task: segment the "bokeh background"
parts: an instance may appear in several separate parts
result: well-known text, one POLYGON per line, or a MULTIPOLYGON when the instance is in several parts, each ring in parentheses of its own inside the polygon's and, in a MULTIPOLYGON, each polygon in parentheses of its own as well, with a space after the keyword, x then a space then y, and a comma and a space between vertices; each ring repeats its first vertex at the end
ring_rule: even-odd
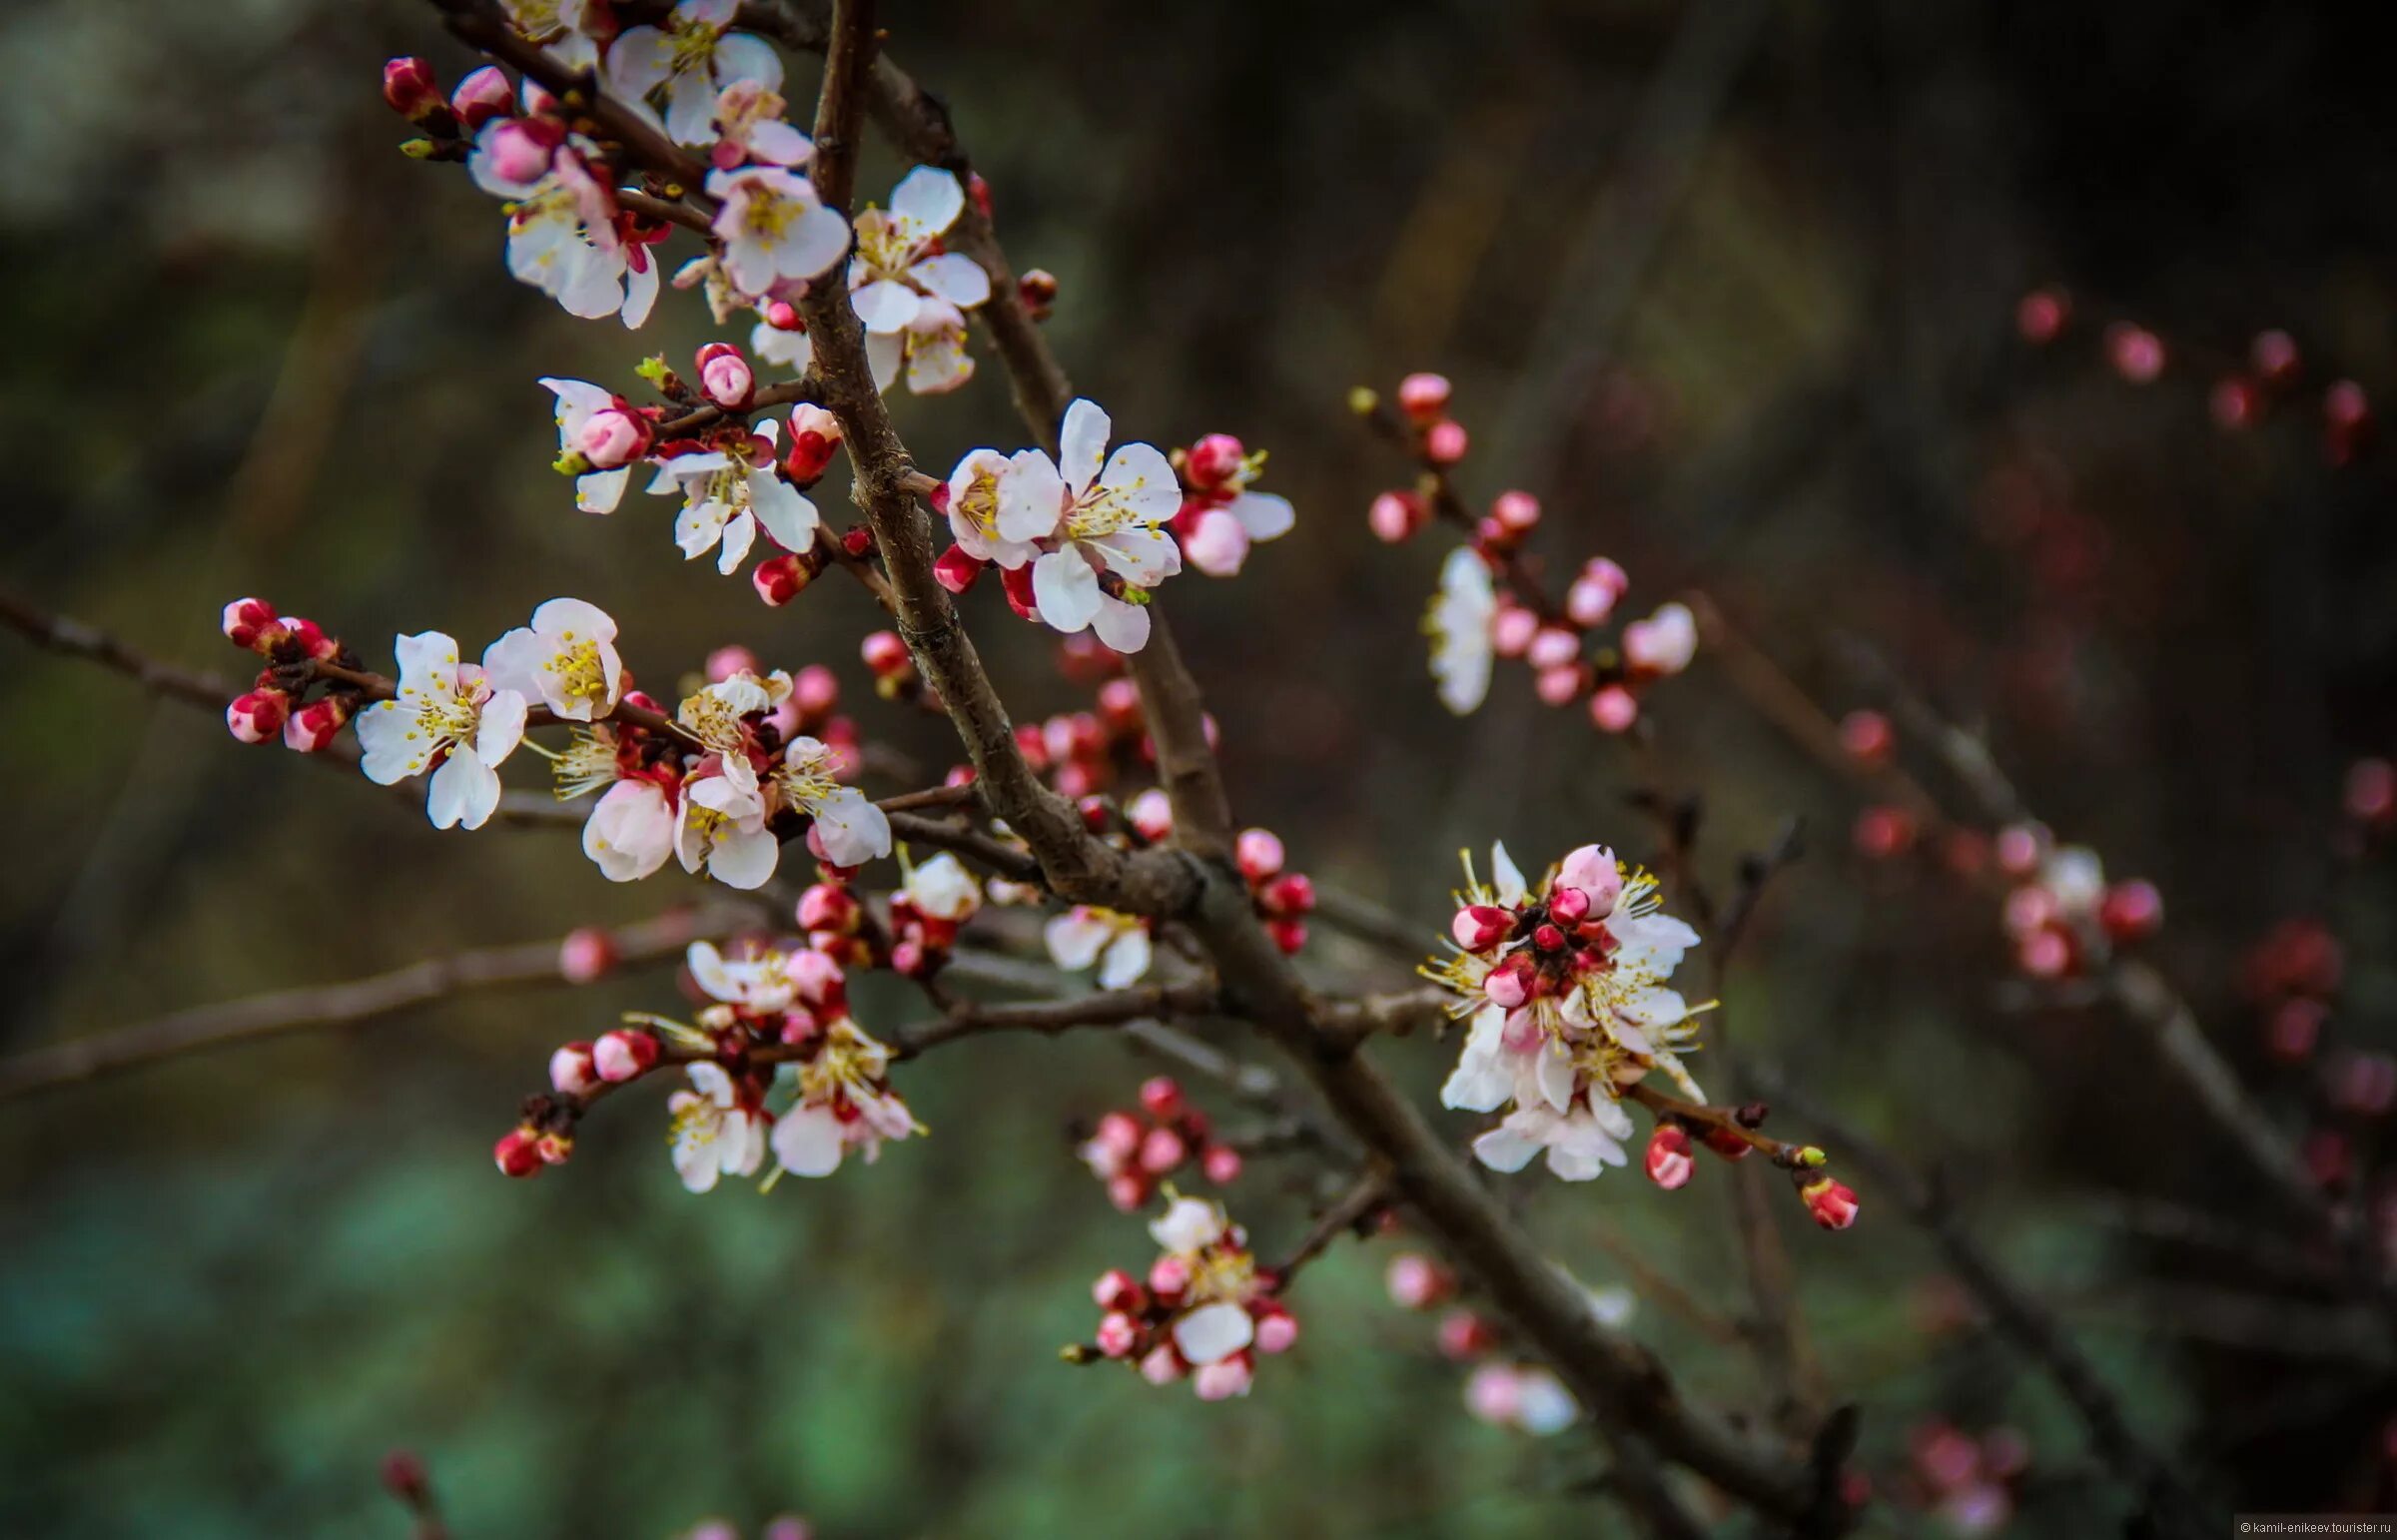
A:
MULTIPOLYGON (((2390 749, 2394 556, 2386 459, 2324 450, 2323 385, 2391 381, 2396 147, 2380 59, 2350 7, 1785 0, 1131 6, 894 7, 891 50, 951 102, 1017 262, 1060 277, 1052 338, 1076 381, 1137 437, 1241 433, 1301 518, 1233 584, 1186 576, 1171 602, 1223 732, 1241 817, 1282 831, 1300 865, 1437 931, 1458 845, 1501 837, 1532 861, 1592 838, 1652 852, 1643 785, 1703 797, 1700 867, 1717 881, 1795 813, 1809 852, 1777 881, 1728 990, 1744 1041, 1956 1188, 1974 1227, 2082 1340, 2147 1431, 2250 1510, 2386 1507, 2393 1393, 2386 1335, 2310 1278, 2286 1221, 2112 1012, 2025 1001, 1992 907, 1927 859, 1866 862, 1849 845, 1856 794, 1769 727, 1709 658, 1657 696, 1654 764, 1533 703, 1519 672, 1459 731, 1430 694, 1416 622, 1447 539, 1376 543, 1362 510, 1406 472, 1344 412, 1347 387, 1440 368, 1476 440, 1464 484, 1538 492, 1552 560, 1614 555, 1640 609, 1698 586, 1831 711, 1888 703, 1854 661, 1859 643, 1989 743, 2053 828, 2162 887, 2169 924, 2150 951, 2289 1136, 2339 1135, 2355 1201, 2373 1201, 2379 1122, 2333 1094, 2392 1039, 2388 871, 2339 808, 2347 764, 2390 749), (2296 1065, 2268 1058, 2240 959, 2286 918, 2327 923, 2347 962, 2323 1048, 2296 1065), (2305 383, 2245 431, 2218 425, 2211 392, 2264 327, 2298 340, 2305 383), (2110 320, 2151 327, 2169 362, 2144 385, 2107 367, 2110 320), (2070 292, 2073 324, 2044 350, 2017 336, 2016 301, 2045 283, 2070 292), (2216 1218, 2234 1244, 2157 1240, 2157 1212, 2216 1218)), ((0 1109, 0 1533, 50 1536, 402 1534, 376 1464, 396 1444, 427 1458, 459 1535, 668 1534, 700 1517, 806 1512, 826 1536, 1611 1533, 1590 1450, 1473 1423, 1422 1319, 1382 1299, 1388 1242, 1340 1248, 1301 1288, 1304 1347, 1229 1406, 1055 1362, 1090 1323, 1089 1278, 1148 1249, 1069 1155, 1069 1123, 1125 1102, 1148 1066, 1104 1038, 964 1044, 902 1072, 932 1138, 830 1182, 687 1197, 664 1160, 654 1097, 609 1104, 569 1167, 531 1184, 497 1179, 486 1153, 556 1043, 677 998, 656 970, 593 989, 463 999, 371 1026, 197 1058, 0 1109)), ((865 699, 863 597, 829 582, 781 612, 672 550, 662 500, 589 519, 554 474, 543 373, 626 383, 642 351, 687 355, 704 319, 671 297, 639 339, 566 316, 499 268, 499 213, 454 170, 405 161, 375 81, 391 52, 465 65, 420 5, 20 1, 0 17, 0 131, 19 169, 0 213, 1 409, 21 426, 0 579, 165 657, 233 672, 217 608, 257 591, 360 642, 439 626, 478 646, 554 592, 589 597, 623 619, 632 667, 665 682, 726 641, 842 671, 869 731, 942 763, 941 725, 865 699)), ((4 1044, 17 1049, 198 1003, 655 912, 689 885, 607 886, 563 836, 450 833, 114 677, 1 638, 4 1044)), ((1865 1182, 1865 1222, 1829 1237, 1784 1205, 1805 1322, 1834 1394, 1861 1403, 1880 1533, 1941 1533, 1906 1497, 1909 1442, 1940 1421, 2027 1441, 2011 1534, 2113 1534, 2123 1511, 2062 1402, 1958 1304, 1933 1252, 1865 1182)), ((1509 1188, 1582 1277, 1621 1284, 1625 1251, 1718 1311, 1743 1308, 1722 1170, 1673 1195, 1633 1177, 1509 1188)), ((961 395, 896 403, 922 464, 1020 438, 995 370, 961 395)), ((972 613, 1021 716, 1081 706, 1043 639, 979 591, 972 613)), ((1633 1324, 1710 1401, 1755 1406, 1753 1366, 1650 1298, 1633 1324)), ((1259 1161, 1234 1198, 1270 1255, 1305 1225, 1304 1183, 1259 1161)), ((1320 976, 1397 984, 1403 972, 1329 936, 1308 953, 1320 976)), ((1381 1051, 1428 1100, 1450 1050, 1414 1039, 1381 1051)), ((923 1008, 868 991, 869 1023, 923 1008)))

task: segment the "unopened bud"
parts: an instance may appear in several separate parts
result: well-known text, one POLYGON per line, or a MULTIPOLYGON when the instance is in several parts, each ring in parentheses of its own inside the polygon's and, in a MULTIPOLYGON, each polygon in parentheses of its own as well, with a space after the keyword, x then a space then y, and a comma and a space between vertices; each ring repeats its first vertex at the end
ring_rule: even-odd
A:
POLYGON ((1377 494, 1369 508, 1368 521, 1373 533, 1386 543, 1401 543, 1413 535, 1428 519, 1428 511, 1420 498, 1411 493, 1393 490, 1377 494))
POLYGON ((710 343, 699 350, 696 360, 702 391, 710 401, 721 407, 736 408, 746 404, 753 392, 755 383, 752 369, 738 348, 730 343, 710 343))
POLYGON ((1151 1130, 1144 1139, 1139 1154, 1139 1161, 1143 1169, 1154 1175, 1163 1175, 1180 1166, 1189 1155, 1187 1143, 1178 1132, 1170 1128, 1160 1128, 1151 1130))
POLYGON ((769 607, 780 607, 790 602, 806 587, 811 579, 809 571, 801 557, 787 553, 762 559, 752 570, 751 577, 754 590, 761 601, 769 607))
POLYGON ((903 674, 913 666, 905 641, 893 630, 878 630, 865 637, 861 645, 861 656, 868 668, 878 676, 891 677, 903 674))
POLYGON ((275 609, 262 598, 246 597, 227 603, 222 614, 223 633, 236 645, 247 649, 263 651, 283 634, 275 609))
POLYGON ((654 430, 647 418, 626 408, 611 406, 598 410, 585 420, 576 436, 576 446, 592 467, 603 470, 619 468, 646 453, 653 441, 654 430))
POLYGON ((1888 762, 1895 748, 1895 732, 1888 718, 1880 712, 1868 709, 1851 711, 1840 723, 1839 734, 1843 748, 1861 764, 1869 768, 1878 768, 1888 762))
POLYGON ((1144 1109, 1153 1117, 1162 1121, 1171 1121, 1180 1118, 1187 1109, 1183 1094, 1177 1082, 1170 1077, 1158 1076, 1145 1081, 1139 1091, 1139 1099, 1144 1109))
POLYGON ((1416 1252, 1402 1252, 1390 1259, 1385 1270, 1385 1287, 1392 1302, 1402 1308, 1413 1310, 1427 1309, 1453 1294, 1454 1280, 1449 1273, 1431 1258, 1416 1252))
POLYGON ((486 65, 471 72, 462 79, 451 94, 449 105, 467 133, 471 134, 487 122, 513 111, 515 93, 505 74, 498 67, 486 65))
POLYGON ((1060 287, 1056 277, 1045 269, 1033 269, 1022 274, 1018 281, 1019 301, 1032 320, 1041 321, 1048 319, 1059 297, 1060 287))
POLYGON ((1100 1351, 1108 1357, 1120 1359, 1128 1356, 1138 1345, 1140 1334, 1138 1325, 1130 1316, 1121 1312, 1111 1312, 1103 1317, 1097 1329, 1095 1340, 1100 1351))
POLYGON ((1147 1280, 1150 1291, 1164 1301, 1177 1298, 1191 1285, 1192 1272, 1189 1262, 1176 1253, 1159 1257, 1150 1270, 1147 1280))
POLYGON ((1397 400, 1401 410, 1421 426, 1437 421, 1447 406, 1453 390, 1446 377, 1430 373, 1418 373, 1404 377, 1397 389, 1397 400))
POLYGON ((548 1068, 550 1082, 555 1092, 565 1096, 579 1096, 588 1093, 599 1083, 594 1061, 592 1044, 575 1041, 553 1051, 548 1068))
POLYGON ((952 543, 936 561, 934 571, 936 581, 951 593, 961 595, 967 592, 981 576, 987 563, 971 555, 960 545, 952 543))
POLYGON ((339 698, 327 697, 304 706, 290 715, 284 724, 283 733, 286 746, 298 752, 318 752, 329 746, 338 736, 349 717, 348 707, 339 698))
POLYGON ((1541 508, 1537 498, 1527 492, 1519 490, 1507 490, 1499 494, 1492 503, 1491 516, 1502 526, 1514 534, 1521 535, 1536 527, 1541 517, 1541 508))
POLYGON ((1311 879, 1303 873, 1285 872, 1267 882, 1257 895, 1259 905, 1269 914, 1285 917, 1293 917, 1312 913, 1316 905, 1316 895, 1311 879))
POLYGON ((1243 1158, 1238 1151, 1228 1146, 1215 1145, 1207 1148, 1201 1158, 1201 1171, 1207 1181, 1216 1185, 1225 1185, 1237 1179, 1243 1167, 1243 1158))
POLYGON ((1646 1173, 1657 1185, 1668 1190, 1676 1189, 1686 1184, 1694 1171, 1695 1165, 1692 1143, 1685 1130, 1675 1125, 1663 1124, 1656 1129, 1648 1146, 1645 1160, 1646 1173))
POLYGON ((1619 684, 1608 684, 1595 691, 1591 697, 1589 711, 1593 724, 1598 730, 1611 734, 1620 734, 1629 730, 1637 720, 1639 709, 1636 698, 1631 691, 1619 684))
POLYGON ((1235 1354, 1230 1357, 1198 1367, 1194 1374, 1194 1389, 1200 1400, 1213 1402, 1245 1394, 1252 1382, 1252 1370, 1245 1354, 1235 1354))
POLYGON ((796 906, 796 919, 800 929, 811 933, 828 932, 844 936, 856 934, 863 920, 862 906, 845 886, 829 883, 817 883, 803 892, 796 906))
POLYGON ((1253 885, 1273 876, 1281 870, 1285 860, 1285 851, 1282 841, 1270 831, 1260 828, 1251 828, 1239 834, 1235 842, 1235 862, 1242 875, 1253 885))
POLYGON ((383 71, 383 94, 388 106, 411 122, 424 125, 447 111, 431 67, 421 58, 405 56, 388 60, 383 71))
POLYGON ((1822 1227, 1833 1230, 1847 1229, 1856 1221, 1860 1207, 1857 1194, 1844 1183, 1825 1177, 1806 1184, 1801 1194, 1810 1212, 1822 1227))
POLYGON ((1244 446, 1238 438, 1225 433, 1209 433, 1198 439, 1191 448, 1187 457, 1189 479, 1199 488, 1214 488, 1227 481, 1241 469, 1245 454, 1244 446))
POLYGON ((657 1039, 648 1032, 620 1029, 603 1034, 593 1045, 593 1064, 601 1079, 613 1083, 623 1083, 637 1078, 656 1064, 660 1051, 657 1039))
POLYGON ((261 687, 245 693, 230 704, 226 713, 227 725, 233 736, 245 743, 257 744, 270 742, 280 735, 290 711, 290 699, 282 690, 271 687, 261 687))
POLYGON ((527 1177, 537 1174, 544 1164, 540 1155, 538 1131, 520 1126, 502 1136, 493 1147, 494 1162, 501 1172, 512 1177, 527 1177))
POLYGON ((1253 1345, 1255 1351, 1262 1354, 1275 1355, 1285 1352, 1295 1345, 1298 1335, 1298 1326, 1295 1319, 1287 1310, 1276 1305, 1268 1305, 1259 1310, 1255 1318, 1253 1345))
POLYGON ((1458 910, 1452 919, 1451 935, 1458 945, 1469 952, 1483 952, 1496 945, 1510 934, 1514 923, 1514 916, 1507 910, 1487 905, 1471 905, 1458 910))
POLYGON ((793 409, 790 419, 790 445, 784 457, 783 466, 787 478, 802 488, 810 487, 820 480, 843 439, 840 422, 834 414, 822 407, 809 403, 803 403, 793 409))
POLYGON ((1581 638, 1571 630, 1561 627, 1549 626, 1536 631, 1525 650, 1526 661, 1536 669, 1550 670, 1568 666, 1578 661, 1581 649, 1581 638))
POLYGON ((1449 418, 1432 424, 1425 435, 1423 445, 1424 458, 1432 465, 1443 468, 1452 466, 1464 458, 1469 448, 1469 436, 1462 424, 1449 418))

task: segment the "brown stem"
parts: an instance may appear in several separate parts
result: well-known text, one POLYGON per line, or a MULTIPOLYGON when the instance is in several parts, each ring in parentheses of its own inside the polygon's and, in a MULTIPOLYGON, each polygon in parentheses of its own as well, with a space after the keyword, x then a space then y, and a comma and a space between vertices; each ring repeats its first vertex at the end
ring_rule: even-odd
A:
POLYGON ((1023 1032, 1053 1035, 1074 1028, 1127 1025, 1136 1021, 1209 1015, 1217 1005, 1217 993, 1210 983, 1126 989, 1083 997, 997 1005, 970 1003, 957 1006, 939 1020, 900 1032, 892 1043, 894 1058, 905 1059, 959 1039, 998 1033, 1023 1032))

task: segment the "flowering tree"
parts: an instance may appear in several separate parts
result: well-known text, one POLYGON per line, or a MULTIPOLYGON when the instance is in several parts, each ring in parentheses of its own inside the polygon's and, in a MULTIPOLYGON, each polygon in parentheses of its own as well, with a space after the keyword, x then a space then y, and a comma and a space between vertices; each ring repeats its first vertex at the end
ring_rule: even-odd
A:
MULTIPOLYGON (((1936 1187, 1811 1108, 1821 1145, 1764 1132, 1802 1093, 1719 1042, 1726 963, 1795 839, 1752 857, 1717 903, 1672 818, 1660 872, 1618 859, 1614 830, 1524 865, 1500 841, 1466 856, 1446 935, 1428 935, 1309 880, 1281 836, 1238 817, 1160 594, 1186 569, 1231 581, 1306 513, 1263 487, 1265 456, 1228 434, 1122 422, 1072 388, 1041 328, 1057 283, 1014 268, 946 109, 884 54, 871 4, 434 0, 448 31, 492 60, 446 89, 421 59, 392 60, 383 94, 416 130, 405 149, 502 200, 506 271, 576 316, 640 330, 660 304, 702 307, 721 336, 684 362, 632 358, 617 381, 545 378, 574 507, 622 519, 669 514, 673 546, 781 607, 838 568, 888 615, 860 647, 884 708, 945 716, 964 760, 942 776, 909 766, 843 705, 828 669, 775 670, 726 647, 679 699, 638 687, 672 662, 644 657, 636 627, 577 597, 526 592, 526 622, 471 653, 432 614, 384 649, 251 596, 224 607, 223 633, 262 665, 238 695, 11 600, 16 628, 223 709, 236 739, 284 745, 415 799, 437 829, 572 825, 601 880, 711 883, 708 907, 517 951, 87 1044, 0 1070, 17 1091, 237 1037, 360 1016, 454 989, 678 956, 705 1002, 685 1019, 666 1004, 560 1044, 492 1154, 507 1176, 537 1177, 622 1120, 663 1115, 674 1172, 694 1194, 912 1155, 906 1062, 970 1035, 1116 1031, 1284 1116, 1304 1135, 1271 1155, 1319 1167, 1325 1199, 1303 1234, 1254 1238, 1237 1216, 1244 1150, 1179 1079, 1150 1078, 1080 1146, 1108 1203, 1147 1216, 1155 1251, 1097 1279, 1091 1333, 1063 1353, 1213 1399, 1271 1391, 1269 1359, 1299 1346, 1305 1266, 1342 1236, 1398 1227, 1411 1238, 1389 1281, 1400 1304, 1431 1310, 1478 1416, 1538 1434, 1584 1426, 1610 1455, 1610 1490, 1647 1534, 1694 1536, 1731 1508, 1795 1536, 1847 1533, 1871 1492, 1849 1460, 1858 1422, 1804 1371, 1768 1203, 1779 1185, 1825 1231, 1855 1225, 1861 1204, 1832 1154, 1875 1172, 1884 1202, 1923 1221, 2015 1344, 2059 1384, 2154 1533, 2210 1533, 2192 1483, 2137 1435, 2071 1342, 1952 1220, 1936 1187), (1508 1207, 1508 1180, 1586 1182, 1634 1162, 1665 1192, 1717 1159, 1740 1188, 1762 1416, 1701 1407, 1508 1207), (975 629, 1043 625, 1090 710, 1019 726, 979 657, 975 629), (1003 381, 1022 416, 1020 441, 973 449, 941 475, 917 466, 894 417, 1003 381), (1338 926, 1420 963, 1421 988, 1370 993, 1308 957, 1313 925, 1338 926), (1377 1039, 1455 1026, 1437 1110, 1403 1096, 1376 1063, 1377 1039), (1312 1096, 1289 1097, 1185 1029, 1228 1023, 1280 1058, 1312 1096), (849 986, 878 971, 918 985, 929 1014, 913 1025, 860 1020, 849 986), (870 122, 913 164, 880 206, 860 203, 856 154, 870 122), (1052 993, 1000 1004, 975 991, 1012 948, 1052 993), (823 58, 810 128, 794 123, 786 55, 823 58), (840 455, 854 475, 855 518, 810 496, 840 455), (659 1091, 652 1113, 601 1104, 630 1086, 659 1091), (554 796, 514 789, 542 758, 554 796)), ((1590 553, 1554 582, 1534 493, 1460 489, 1472 444, 1444 379, 1422 373, 1351 398, 1357 422, 1408 465, 1408 483, 1369 500, 1373 535, 1452 541, 1425 614, 1424 687, 1464 717, 1507 662, 1570 729, 1637 745, 1704 641, 1774 720, 1868 790, 1856 841, 1884 859, 1946 835, 1965 880, 1988 886, 2024 980, 2103 987, 2152 1033, 2158 1057, 2324 1236, 2357 1239, 2137 951, 2162 920, 2157 891, 2050 837, 1970 738, 1902 699, 1907 735, 1956 762, 1980 806, 1956 818, 1897 766, 1900 727, 1876 710, 1834 724, 1697 594, 1631 612, 1623 567, 1590 553)), ((2003 1503, 2006 1452, 1949 1441, 1926 1458, 1927 1484, 1958 1508, 2003 1503)), ((393 1483, 429 1514, 421 1471, 393 1483)))

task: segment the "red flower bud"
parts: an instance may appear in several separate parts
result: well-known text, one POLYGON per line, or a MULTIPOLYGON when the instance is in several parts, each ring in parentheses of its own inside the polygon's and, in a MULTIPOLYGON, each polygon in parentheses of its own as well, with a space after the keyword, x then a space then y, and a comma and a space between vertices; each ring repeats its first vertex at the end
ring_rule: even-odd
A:
POLYGON ((1368 521, 1373 533, 1386 543, 1402 543, 1428 521, 1428 510, 1420 498, 1409 492, 1385 491, 1375 497, 1369 508, 1368 521))
POLYGON ((1211 433, 1202 437, 1190 449, 1186 461, 1189 478, 1193 484, 1202 489, 1212 489, 1226 482, 1242 467, 1245 451, 1241 440, 1228 434, 1211 433))
POLYGON ((1285 918, 1292 918, 1314 912, 1316 895, 1310 878, 1302 873, 1286 872, 1268 882, 1258 895, 1259 902, 1268 913, 1285 918))
POLYGON ((1054 275, 1043 269, 1032 269, 1020 276, 1018 283, 1018 295, 1023 307, 1034 321, 1046 320, 1051 313, 1059 295, 1059 283, 1054 275))
POLYGON ((255 744, 270 742, 281 733, 290 711, 290 698, 281 689, 262 687, 247 692, 229 705, 226 715, 228 728, 239 741, 255 744))
POLYGON ((2025 341, 2040 346, 2053 342, 2061 333, 2069 318, 2069 299, 2060 289, 2046 288, 2025 295, 2017 305, 2016 318, 2017 329, 2025 341))
POLYGON ((1810 1212, 1823 1228, 1837 1230, 1848 1228, 1856 1221, 1860 1207, 1857 1194, 1845 1184, 1828 1177, 1821 1177, 1802 1188, 1802 1196, 1810 1212))
POLYGON ((762 560, 752 569, 751 578, 754 589, 761 601, 770 607, 781 607, 796 597, 811 582, 810 574, 799 556, 785 553, 762 560))
POLYGON ((1425 434, 1423 446, 1424 457, 1432 465, 1445 468, 1454 465, 1464 457, 1469 447, 1469 435, 1461 423, 1449 419, 1434 423, 1425 434))
POLYGON ((1451 922, 1451 935, 1458 945, 1469 952, 1481 952, 1499 944, 1513 931, 1514 917, 1509 911, 1489 905, 1471 905, 1457 911, 1451 922))
POLYGON ((602 1035, 593 1045, 594 1066, 601 1079, 613 1083, 621 1083, 636 1079, 655 1065, 660 1055, 660 1045, 653 1035, 645 1031, 618 1029, 602 1035))
POLYGON ((1895 734, 1889 719, 1879 711, 1860 709, 1849 713, 1840 723, 1840 738, 1843 747, 1849 755, 1868 768, 1877 768, 1887 763, 1895 747, 1895 734))
POLYGON ((486 65, 471 72, 461 80, 451 94, 449 106, 469 135, 488 122, 514 111, 515 91, 503 72, 495 66, 486 65))
POLYGON ((544 1164, 539 1152, 539 1132, 528 1127, 519 1127, 502 1136, 493 1147, 494 1162, 501 1172, 512 1177, 527 1177, 537 1174, 544 1164))
POLYGON ((716 405, 729 409, 739 408, 747 403, 754 391, 755 378, 750 365, 737 347, 728 343, 716 342, 705 345, 697 352, 696 363, 703 393, 716 405))
POLYGON ((970 589, 981 575, 987 563, 969 554, 959 545, 953 543, 937 560, 934 569, 936 580, 951 593, 962 595, 970 589))
POLYGON ((327 697, 304 706, 289 716, 284 725, 283 733, 286 746, 298 752, 318 752, 331 744, 349 718, 349 709, 340 698, 327 697))
POLYGON ((1260 828, 1251 828, 1240 833, 1236 838, 1234 851, 1235 863, 1244 878, 1253 886, 1281 872, 1286 854, 1282 841, 1270 831, 1260 828))
POLYGON ((1142 1106, 1152 1117, 1162 1121, 1170 1121, 1180 1118, 1186 1109, 1186 1102, 1178 1083, 1170 1077, 1152 1077, 1141 1086, 1139 1096, 1142 1106))
POLYGON ((261 598, 245 597, 231 602, 223 609, 222 626, 225 635, 237 646, 263 652, 285 633, 273 607, 261 598))
POLYGON ((1420 425, 1426 425, 1437 420, 1447 407, 1452 389, 1449 382, 1438 374, 1418 373, 1404 377, 1397 389, 1397 400, 1403 412, 1420 425))
POLYGON ((448 112, 431 67, 421 58, 406 56, 388 60, 383 71, 383 96, 390 108, 414 123, 423 125, 448 112))
POLYGON ((869 634, 861 645, 861 657, 871 671, 880 676, 888 677, 903 674, 912 667, 912 660, 905 642, 895 631, 880 630, 869 634))
POLYGON ((1309 932, 1302 921, 1287 917, 1278 917, 1266 921, 1265 929, 1278 950, 1286 956, 1294 956, 1303 948, 1309 932))
POLYGON ((1692 1143, 1686 1131, 1677 1125, 1663 1124, 1654 1131, 1646 1153, 1645 1163, 1647 1174, 1657 1185, 1668 1190, 1676 1189, 1686 1184, 1693 1174, 1695 1166, 1692 1143))
POLYGON ((2161 924, 2163 911, 2160 894, 2153 884, 2144 880, 2132 880, 2110 886, 2100 901, 2097 918, 2109 937, 2118 943, 2138 940, 2154 934, 2161 924))

